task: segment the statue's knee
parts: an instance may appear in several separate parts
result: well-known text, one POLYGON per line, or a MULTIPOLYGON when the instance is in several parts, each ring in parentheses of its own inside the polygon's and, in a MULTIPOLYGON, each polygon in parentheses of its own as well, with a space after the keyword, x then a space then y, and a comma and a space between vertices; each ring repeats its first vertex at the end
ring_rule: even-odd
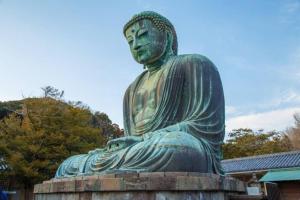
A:
POLYGON ((189 134, 185 132, 178 131, 176 132, 167 132, 161 139, 159 143, 162 145, 164 145, 172 147, 177 147, 175 146, 186 148, 194 148, 198 149, 199 147, 199 142, 196 138, 189 134))
POLYGON ((191 135, 187 133, 183 132, 169 132, 162 136, 157 146, 158 147, 164 149, 164 152, 168 152, 170 156, 169 165, 163 170, 172 171, 190 171, 203 172, 207 172, 209 160, 207 158, 207 153, 204 146, 201 142, 191 135))
POLYGON ((87 154, 81 154, 79 155, 75 155, 68 158, 59 166, 59 168, 56 173, 56 177, 68 176, 73 175, 78 175, 78 174, 83 172, 83 166, 85 165, 86 157, 89 155, 87 154))

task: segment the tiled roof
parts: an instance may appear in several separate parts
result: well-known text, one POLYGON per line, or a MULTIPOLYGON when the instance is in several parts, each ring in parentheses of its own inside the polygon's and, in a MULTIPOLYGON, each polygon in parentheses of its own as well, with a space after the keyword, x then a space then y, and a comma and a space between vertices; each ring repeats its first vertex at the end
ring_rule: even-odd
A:
POLYGON ((221 163, 224 169, 225 173, 233 173, 251 171, 255 171, 266 170, 284 168, 300 167, 300 151, 293 151, 291 152, 286 152, 280 153, 270 154, 255 156, 239 158, 223 160, 221 163))
POLYGON ((2 157, 0 155, 0 172, 2 172, 8 169, 8 167, 6 163, 2 157))

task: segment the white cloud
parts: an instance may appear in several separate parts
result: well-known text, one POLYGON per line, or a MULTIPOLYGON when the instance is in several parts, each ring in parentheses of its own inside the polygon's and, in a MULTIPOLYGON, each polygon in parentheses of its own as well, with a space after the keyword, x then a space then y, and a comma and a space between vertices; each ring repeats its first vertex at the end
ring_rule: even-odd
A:
POLYGON ((294 121, 293 116, 296 112, 300 112, 300 107, 291 107, 293 108, 288 108, 284 109, 274 110, 266 112, 251 114, 230 118, 226 121, 226 132, 228 132, 232 130, 232 129, 245 128, 250 128, 255 130, 262 129, 263 129, 267 131, 276 130, 280 131, 284 130, 288 127, 293 125, 294 121))
POLYGON ((233 106, 225 106, 226 115, 236 114, 235 113, 237 112, 237 108, 233 106))
POLYGON ((293 90, 284 90, 286 91, 282 91, 276 98, 269 100, 267 100, 269 101, 261 106, 263 107, 276 107, 287 104, 292 103, 300 103, 300 94, 297 92, 293 90))

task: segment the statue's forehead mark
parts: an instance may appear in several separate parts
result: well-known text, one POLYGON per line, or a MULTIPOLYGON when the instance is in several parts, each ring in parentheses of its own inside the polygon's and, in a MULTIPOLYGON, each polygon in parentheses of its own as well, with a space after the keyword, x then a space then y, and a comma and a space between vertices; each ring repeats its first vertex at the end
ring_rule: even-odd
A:
POLYGON ((145 28, 146 26, 145 20, 140 20, 130 26, 126 32, 126 33, 130 34, 134 34, 139 30, 145 28))

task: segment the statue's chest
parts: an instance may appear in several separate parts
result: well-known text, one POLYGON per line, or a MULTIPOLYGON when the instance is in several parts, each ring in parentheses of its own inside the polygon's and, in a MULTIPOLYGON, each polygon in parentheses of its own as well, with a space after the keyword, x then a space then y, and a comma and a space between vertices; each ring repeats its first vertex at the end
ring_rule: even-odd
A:
POLYGON ((161 98, 165 80, 164 72, 163 71, 162 69, 158 71, 151 74, 148 71, 147 75, 146 73, 139 83, 136 89, 136 91, 133 100, 133 115, 136 125, 147 123, 155 113, 156 109, 161 98))

